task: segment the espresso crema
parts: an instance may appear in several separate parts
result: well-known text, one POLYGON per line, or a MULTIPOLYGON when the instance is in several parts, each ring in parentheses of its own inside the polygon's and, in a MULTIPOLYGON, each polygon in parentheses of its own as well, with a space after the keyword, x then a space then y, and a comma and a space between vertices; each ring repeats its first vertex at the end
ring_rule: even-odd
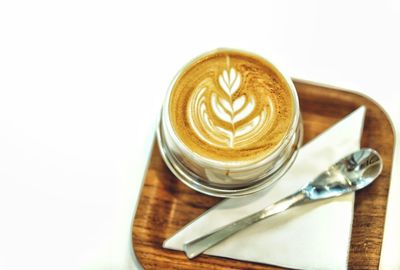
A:
POLYGON ((217 161, 240 162, 258 161, 266 157, 278 147, 290 129, 294 116, 294 99, 289 86, 283 77, 270 63, 258 56, 252 54, 234 50, 221 49, 201 56, 194 60, 181 72, 173 83, 169 100, 169 115, 173 129, 179 140, 191 151, 203 157, 217 161))

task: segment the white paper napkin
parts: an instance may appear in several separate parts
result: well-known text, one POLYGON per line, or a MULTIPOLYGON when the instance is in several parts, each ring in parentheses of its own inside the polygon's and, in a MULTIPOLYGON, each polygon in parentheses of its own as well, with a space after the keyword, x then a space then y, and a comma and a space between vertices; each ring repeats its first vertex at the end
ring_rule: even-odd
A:
MULTIPOLYGON (((236 234, 208 250, 205 254, 299 269, 347 269, 347 265, 353 216, 354 194, 350 194, 345 196, 298 207, 255 224, 236 234)), ((346 155, 360 148, 360 140, 362 132, 365 112, 365 107, 361 107, 338 123, 302 147, 295 163, 285 176, 270 189, 245 197, 234 199, 227 199, 212 208, 165 241, 163 247, 181 251, 184 243, 263 208, 284 197, 296 191, 334 163, 346 155)))

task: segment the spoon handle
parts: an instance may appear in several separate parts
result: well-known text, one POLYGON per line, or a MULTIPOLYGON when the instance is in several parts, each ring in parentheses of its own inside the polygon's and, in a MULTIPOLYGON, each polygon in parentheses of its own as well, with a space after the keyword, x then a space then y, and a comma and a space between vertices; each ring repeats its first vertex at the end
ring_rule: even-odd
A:
POLYGON ((184 244, 183 248, 185 253, 187 257, 191 259, 197 256, 213 246, 234 234, 243 229, 266 218, 267 218, 284 211, 294 206, 298 205, 303 201, 307 200, 307 197, 303 190, 297 192, 265 208, 255 213, 249 215, 232 223, 219 228, 214 231, 210 233, 190 241, 184 244))

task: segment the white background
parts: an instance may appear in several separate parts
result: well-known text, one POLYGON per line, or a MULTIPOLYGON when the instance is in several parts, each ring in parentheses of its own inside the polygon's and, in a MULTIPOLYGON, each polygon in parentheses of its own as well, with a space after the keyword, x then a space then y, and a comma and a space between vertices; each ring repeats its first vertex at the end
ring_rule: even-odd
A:
MULTIPOLYGON (((371 96, 379 102, 391 116, 396 128, 400 129, 400 68, 400 3, 395 1, 175 1, 98 1, 79 0, 57 1, 5 1, 0 3, 0 269, 128 269, 138 267, 131 256, 130 227, 148 156, 163 96, 173 76, 188 60, 205 51, 219 47, 231 47, 253 51, 274 61, 291 76, 355 89, 371 96)), ((400 269, 398 253, 400 240, 395 212, 400 212, 400 200, 392 195, 389 207, 389 220, 382 269, 400 269)), ((392 191, 400 188, 399 172, 393 174, 392 191)))

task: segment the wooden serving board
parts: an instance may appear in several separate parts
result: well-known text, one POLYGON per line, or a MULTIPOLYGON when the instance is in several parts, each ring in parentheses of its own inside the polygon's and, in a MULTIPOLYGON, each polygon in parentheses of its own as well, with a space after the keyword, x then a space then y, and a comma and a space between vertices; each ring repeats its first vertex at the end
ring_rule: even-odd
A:
MULTIPOLYGON (((331 126, 362 105, 367 108, 361 147, 370 147, 378 150, 384 161, 384 168, 380 177, 370 186, 356 193, 356 198, 349 261, 349 269, 377 269, 379 265, 388 192, 391 172, 394 143, 394 134, 391 124, 386 115, 378 105, 371 100, 358 94, 300 81, 294 81, 299 97, 304 125, 304 144, 331 126)), ((138 260, 145 269, 188 269, 204 270, 217 269, 281 269, 273 266, 203 255, 191 260, 187 259, 183 252, 163 249, 162 245, 163 241, 171 236, 184 226, 221 200, 216 198, 201 194, 189 188, 182 183, 171 173, 162 160, 157 146, 155 143, 152 153, 133 224, 132 237, 134 251, 138 260)))

